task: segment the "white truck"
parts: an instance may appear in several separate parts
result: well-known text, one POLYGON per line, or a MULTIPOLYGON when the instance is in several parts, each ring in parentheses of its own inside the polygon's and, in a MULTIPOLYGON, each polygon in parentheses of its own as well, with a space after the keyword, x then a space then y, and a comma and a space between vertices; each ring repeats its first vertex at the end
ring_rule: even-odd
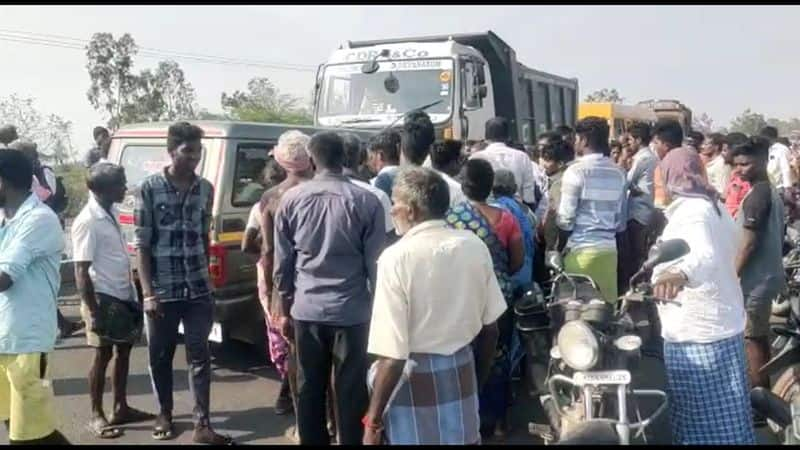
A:
POLYGON ((315 88, 314 126, 379 131, 391 125, 400 124, 405 113, 425 106, 436 128, 438 139, 478 140, 483 138, 485 121, 499 115, 511 121, 514 141, 534 145, 537 135, 560 125, 575 125, 578 108, 578 81, 531 69, 517 62, 514 50, 492 32, 354 42, 345 43, 318 69, 315 88))

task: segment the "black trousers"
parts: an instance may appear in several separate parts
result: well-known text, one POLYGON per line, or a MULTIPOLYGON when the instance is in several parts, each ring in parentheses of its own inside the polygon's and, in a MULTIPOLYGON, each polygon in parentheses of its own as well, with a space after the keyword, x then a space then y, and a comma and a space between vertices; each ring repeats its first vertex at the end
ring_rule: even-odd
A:
POLYGON ((212 327, 214 302, 207 298, 195 300, 162 303, 163 317, 152 319, 146 316, 145 320, 148 343, 150 372, 154 389, 160 408, 160 412, 171 413, 173 409, 173 360, 177 344, 179 323, 183 321, 185 349, 189 373, 189 386, 194 398, 194 417, 196 425, 208 425, 209 416, 211 365, 208 337, 212 327))
POLYGON ((333 326, 310 322, 294 321, 297 362, 297 418, 298 432, 301 445, 330 445, 330 438, 327 430, 326 407, 326 397, 332 369, 334 378, 335 412, 340 445, 361 445, 363 438, 363 426, 361 422, 368 406, 368 394, 366 385, 368 324, 345 327, 333 326))

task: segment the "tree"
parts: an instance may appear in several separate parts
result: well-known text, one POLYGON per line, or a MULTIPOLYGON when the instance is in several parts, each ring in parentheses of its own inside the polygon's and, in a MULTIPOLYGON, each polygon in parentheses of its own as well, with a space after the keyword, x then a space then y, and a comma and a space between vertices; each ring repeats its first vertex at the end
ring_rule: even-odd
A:
POLYGON ((740 132, 749 135, 756 135, 760 132, 762 128, 768 125, 767 122, 762 114, 756 113, 747 108, 745 111, 731 121, 730 128, 731 132, 740 132))
POLYGON ((141 71, 138 75, 133 73, 133 58, 139 49, 130 34, 125 34, 116 41, 110 33, 96 33, 87 47, 88 68, 91 84, 87 96, 94 108, 108 115, 108 126, 113 129, 124 123, 185 119, 192 119, 196 117, 195 92, 179 65, 173 61, 161 61, 153 72, 148 69, 141 71))
POLYGON ((56 165, 61 165, 73 159, 74 151, 71 141, 72 123, 55 114, 45 115, 35 108, 33 97, 21 97, 14 93, 10 97, 0 98, 0 119, 4 123, 13 124, 17 129, 20 139, 29 140, 36 143, 41 159, 56 165))
POLYGON ((707 113, 703 113, 693 117, 692 122, 692 129, 698 131, 702 132, 704 134, 710 134, 713 130, 713 120, 707 113))
POLYGON ((784 136, 790 136, 792 132, 800 130, 800 118, 792 118, 788 120, 784 120, 773 118, 767 119, 767 124, 775 127, 778 129, 779 135, 784 136))
POLYGON ((604 88, 587 95, 584 101, 587 102, 600 102, 623 103, 625 98, 622 98, 616 89, 610 89, 604 88))
POLYGON ((127 33, 115 41, 112 33, 95 33, 86 48, 86 53, 88 60, 86 67, 89 73, 91 84, 87 94, 87 98, 95 109, 104 112, 108 117, 108 124, 110 128, 115 129, 121 124, 121 118, 124 110, 130 107, 131 101, 137 89, 139 79, 132 73, 133 57, 137 52, 138 48, 133 38, 127 33))
POLYGON ((229 95, 223 91, 221 95, 221 105, 226 114, 230 119, 237 120, 259 122, 268 122, 305 125, 313 123, 311 115, 307 110, 298 106, 302 100, 289 94, 282 94, 269 79, 263 77, 251 79, 248 83, 246 93, 238 90, 229 95))

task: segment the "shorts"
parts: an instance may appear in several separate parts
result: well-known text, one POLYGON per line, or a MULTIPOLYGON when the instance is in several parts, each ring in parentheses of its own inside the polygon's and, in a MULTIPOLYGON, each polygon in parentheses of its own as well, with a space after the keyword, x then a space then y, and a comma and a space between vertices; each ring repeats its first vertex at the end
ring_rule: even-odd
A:
POLYGON ((127 301, 122 301, 104 294, 96 293, 98 304, 98 309, 96 317, 92 317, 87 306, 82 301, 80 306, 81 315, 86 325, 87 346, 96 348, 114 345, 136 344, 141 338, 143 326, 143 313, 138 304, 127 301))
POLYGON ((28 353, 24 354, 0 354, 0 420, 10 420, 9 439, 15 441, 29 441, 43 438, 55 432, 55 421, 53 401, 54 394, 51 382, 45 378, 46 366, 46 354, 40 353, 28 353))
POLYGON ((769 322, 771 314, 772 304, 772 300, 769 298, 749 297, 748 295, 745 299, 746 318, 745 337, 750 338, 768 337, 770 332, 770 326, 769 322))

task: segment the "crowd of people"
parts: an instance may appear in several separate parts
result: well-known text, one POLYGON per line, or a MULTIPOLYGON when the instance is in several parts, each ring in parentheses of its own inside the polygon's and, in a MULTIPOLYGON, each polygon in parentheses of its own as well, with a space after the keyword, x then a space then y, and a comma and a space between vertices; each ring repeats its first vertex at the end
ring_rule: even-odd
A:
MULTIPOLYGON (((435 127, 425 112, 412 112, 398 129, 385 130, 364 143, 353 133, 286 131, 271 151, 264 173, 265 191, 251 212, 241 249, 258 256, 258 296, 266 317, 269 354, 282 382, 274 413, 295 415, 296 424, 287 435, 300 444, 456 444, 474 444, 508 434, 513 379, 523 353, 514 325, 513 306, 536 282, 545 286, 550 276, 543 260, 549 251, 561 255, 565 271, 592 277, 603 300, 615 305, 657 239, 686 239, 691 252, 677 261, 656 267, 652 275, 656 295, 679 302, 640 310, 659 325, 648 349, 664 358, 674 442, 684 444, 754 444, 749 388, 770 383, 757 370, 769 360, 768 325, 771 301, 783 287, 782 249, 785 220, 798 172, 790 150, 769 126, 757 136, 686 133, 675 120, 631 124, 617 142, 610 142, 608 120, 593 116, 539 135, 535 147, 516 144, 511 122, 499 116, 485 123, 485 142, 436 141, 435 127)), ((108 161, 109 131, 95 130, 96 147, 86 157, 89 200, 71 226, 73 257, 88 345, 95 349, 89 380, 92 417, 88 427, 98 438, 119 438, 122 424, 154 419, 153 439, 173 439, 173 359, 182 322, 194 409, 194 443, 233 444, 233 438, 216 433, 210 425, 211 364, 207 339, 214 316, 208 265, 213 184, 194 173, 201 156, 203 129, 183 121, 169 127, 167 141, 171 164, 145 179, 136 191, 134 244, 142 299, 136 296, 127 249, 115 207, 125 197, 125 169, 108 161), (159 409, 154 414, 134 409, 125 401, 130 351, 145 332, 152 384, 159 409), (107 419, 102 402, 106 370, 113 358, 113 410, 107 419)), ((56 428, 45 369, 61 320, 56 305, 58 272, 64 245, 59 217, 40 192, 58 184, 43 172, 36 155, 3 128, 0 155, 0 311, 0 418, 6 420, 12 442, 47 443, 66 441, 56 428)))

